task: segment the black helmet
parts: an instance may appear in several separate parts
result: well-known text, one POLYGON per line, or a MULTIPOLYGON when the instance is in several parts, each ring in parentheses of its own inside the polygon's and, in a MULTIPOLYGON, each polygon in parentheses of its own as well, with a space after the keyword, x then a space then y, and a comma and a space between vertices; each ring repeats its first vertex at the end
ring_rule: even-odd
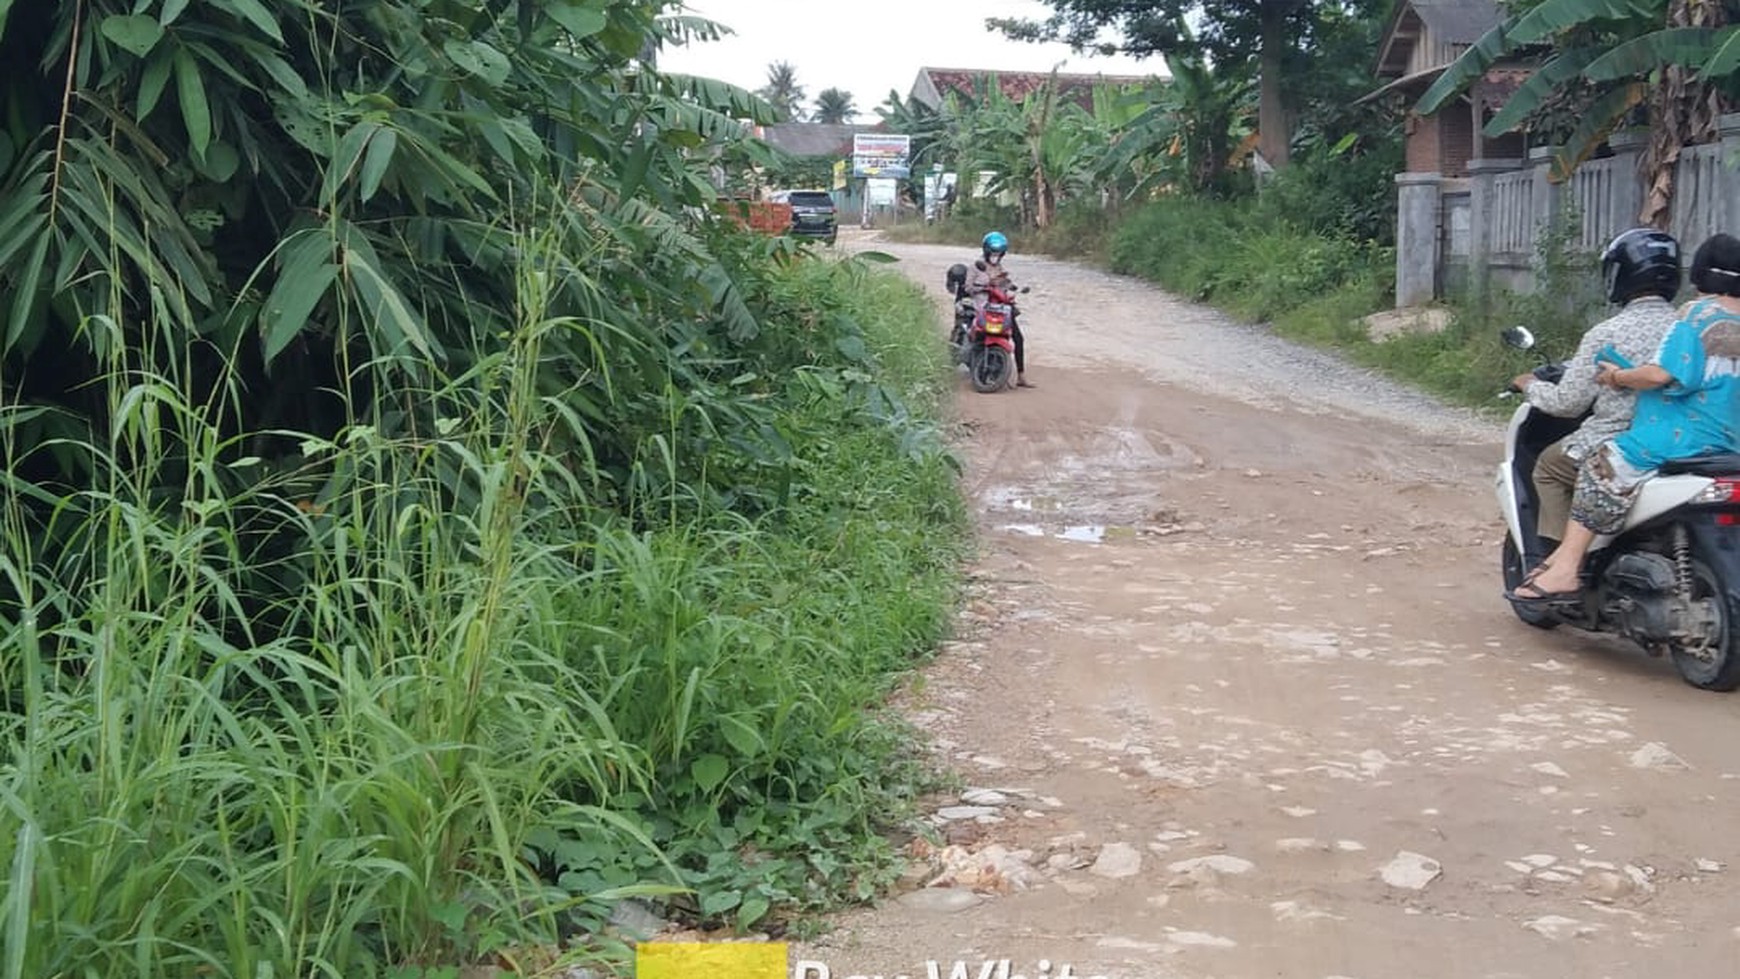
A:
POLYGON ((1701 244, 1694 254, 1689 275, 1692 284, 1699 292, 1715 295, 1740 296, 1740 239, 1725 233, 1716 233, 1701 244))
POLYGON ((1664 232, 1647 228, 1633 228, 1618 235, 1606 248, 1601 258, 1607 300, 1612 303, 1624 303, 1643 295, 1653 294, 1671 302, 1681 286, 1681 252, 1678 240, 1664 232))
POLYGON ((963 290, 968 277, 969 271, 966 265, 961 263, 956 263, 947 270, 945 282, 945 288, 958 298, 963 290))

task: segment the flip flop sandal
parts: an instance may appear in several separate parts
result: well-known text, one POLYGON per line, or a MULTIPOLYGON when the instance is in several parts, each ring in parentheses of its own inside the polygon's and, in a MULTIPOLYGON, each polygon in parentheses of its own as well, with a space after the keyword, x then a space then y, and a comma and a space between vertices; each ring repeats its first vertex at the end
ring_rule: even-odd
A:
POLYGON ((1532 606, 1574 604, 1581 600, 1583 593, 1581 588, 1558 592, 1545 592, 1533 584, 1532 580, 1527 580, 1515 589, 1505 593, 1505 598, 1513 603, 1532 606), (1526 595, 1521 593, 1526 587, 1535 593, 1526 595))

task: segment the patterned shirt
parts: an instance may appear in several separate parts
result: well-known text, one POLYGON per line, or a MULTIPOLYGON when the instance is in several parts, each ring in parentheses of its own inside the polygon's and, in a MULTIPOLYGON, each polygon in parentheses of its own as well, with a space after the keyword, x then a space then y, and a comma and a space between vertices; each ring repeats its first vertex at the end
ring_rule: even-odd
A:
POLYGON ((1634 366, 1651 362, 1678 317, 1675 308, 1665 300, 1652 296, 1633 300, 1614 316, 1597 324, 1585 333, 1561 380, 1556 385, 1537 380, 1528 384, 1524 394, 1531 405, 1554 416, 1575 417, 1592 409, 1592 413, 1565 442, 1566 454, 1580 463, 1595 446, 1628 430, 1636 404, 1636 392, 1604 387, 1594 382, 1599 369, 1595 356, 1609 343, 1634 366))

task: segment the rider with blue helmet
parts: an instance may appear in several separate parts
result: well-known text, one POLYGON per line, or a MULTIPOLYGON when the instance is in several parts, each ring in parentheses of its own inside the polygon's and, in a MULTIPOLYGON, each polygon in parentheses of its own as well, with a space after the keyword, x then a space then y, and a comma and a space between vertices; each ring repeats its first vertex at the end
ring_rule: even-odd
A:
MULTIPOLYGON (((974 271, 967 278, 966 291, 974 296, 983 297, 994 283, 1001 288, 1011 288, 1008 274, 1001 264, 1009 248, 1007 236, 998 231, 991 231, 984 236, 981 243, 983 259, 975 263, 974 271)), ((1024 361, 1024 339, 1019 326, 1018 310, 1011 318, 1011 336, 1017 373, 1016 387, 1033 387, 1025 380, 1024 361)))

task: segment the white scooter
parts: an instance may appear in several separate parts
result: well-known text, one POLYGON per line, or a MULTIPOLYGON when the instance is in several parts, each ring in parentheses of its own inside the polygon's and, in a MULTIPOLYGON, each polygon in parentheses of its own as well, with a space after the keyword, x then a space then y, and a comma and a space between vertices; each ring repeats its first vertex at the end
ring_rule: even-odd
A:
MULTIPOLYGON (((1621 531, 1595 540, 1581 572, 1582 589, 1576 597, 1548 604, 1512 602, 1515 613, 1528 625, 1548 629, 1564 624, 1592 631, 1616 633, 1636 642, 1652 656, 1669 655, 1684 681, 1706 690, 1727 691, 1740 687, 1740 475, 1740 455, 1725 454, 1673 461, 1645 483, 1621 531)), ((1496 495, 1508 528, 1501 559, 1505 590, 1513 591, 1552 548, 1537 531, 1538 499, 1530 476, 1540 452, 1577 427, 1582 419, 1555 417, 1534 409, 1524 400, 1514 412, 1507 435, 1505 457, 1496 474, 1496 495)), ((1504 343, 1518 349, 1532 349, 1536 340, 1526 328, 1513 327, 1503 332, 1504 343)), ((1564 364, 1537 367, 1536 376, 1553 383, 1563 374, 1564 364)))

